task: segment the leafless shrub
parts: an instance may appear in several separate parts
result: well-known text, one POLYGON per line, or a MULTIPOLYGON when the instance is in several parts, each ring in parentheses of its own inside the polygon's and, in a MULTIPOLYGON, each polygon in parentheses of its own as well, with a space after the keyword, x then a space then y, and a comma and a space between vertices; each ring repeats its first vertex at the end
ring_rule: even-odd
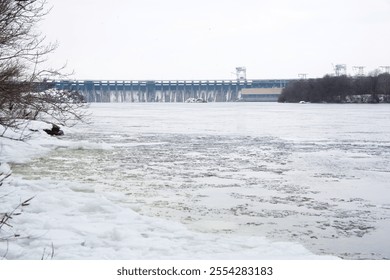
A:
MULTIPOLYGON (((29 206, 30 202, 34 197, 24 200, 6 212, 0 212, 0 243, 6 243, 6 247, 5 252, 2 253, 2 258, 5 258, 8 252, 9 244, 10 241, 15 239, 20 238, 20 234, 13 230, 12 219, 16 216, 21 215, 23 208, 29 206)), ((0 172, 0 187, 2 187, 4 183, 6 183, 8 178, 11 176, 11 172, 0 172)), ((0 203, 4 202, 7 198, 8 194, 0 195, 0 203)))
POLYGON ((46 0, 27 0, 23 1, 11 0, 0 0, 0 125, 3 129, 0 133, 2 137, 8 129, 20 129, 30 120, 37 120, 64 125, 68 125, 84 119, 85 115, 82 110, 85 106, 81 95, 76 92, 49 90, 43 88, 41 83, 44 79, 61 75, 63 68, 55 69, 42 69, 43 62, 47 60, 49 54, 55 50, 57 44, 45 43, 46 38, 36 30, 36 24, 50 11, 46 7, 46 0))
MULTIPOLYGON (((48 60, 48 55, 55 50, 57 43, 47 43, 45 36, 38 32, 37 25, 50 10, 46 8, 46 0, 0 0, 0 136, 5 137, 5 133, 10 129, 21 135, 14 140, 23 140, 24 131, 31 120, 37 120, 64 125, 70 125, 77 121, 82 120, 85 115, 82 110, 85 106, 81 96, 75 92, 58 91, 42 88, 42 81, 47 78, 62 76, 63 67, 56 69, 50 69, 44 68, 43 63, 48 60)), ((20 238, 19 234, 13 230, 12 219, 22 213, 23 208, 28 206, 33 197, 15 204, 15 206, 0 215, 0 243, 5 242, 7 248, 3 258, 7 255, 9 242, 16 238, 20 238)), ((0 173, 0 187, 4 186, 11 173, 0 173)), ((0 203, 9 199, 9 194, 0 195, 0 203)), ((54 256, 54 246, 52 246, 51 256, 54 256)), ((43 258, 49 257, 44 251, 43 258)))

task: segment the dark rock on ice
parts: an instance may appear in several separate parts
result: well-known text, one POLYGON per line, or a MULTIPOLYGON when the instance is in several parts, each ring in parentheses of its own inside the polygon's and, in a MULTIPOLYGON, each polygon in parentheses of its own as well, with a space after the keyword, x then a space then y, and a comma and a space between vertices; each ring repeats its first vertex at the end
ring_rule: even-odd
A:
POLYGON ((60 127, 54 124, 52 124, 52 129, 43 129, 46 133, 52 136, 60 136, 64 135, 64 133, 60 128, 60 127))

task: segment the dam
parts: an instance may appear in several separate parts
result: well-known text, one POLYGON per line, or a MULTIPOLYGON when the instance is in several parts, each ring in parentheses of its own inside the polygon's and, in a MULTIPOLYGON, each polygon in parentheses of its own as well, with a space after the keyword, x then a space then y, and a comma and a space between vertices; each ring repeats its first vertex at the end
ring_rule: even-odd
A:
POLYGON ((224 102, 247 101, 276 101, 283 88, 287 85, 290 80, 282 79, 275 79, 271 80, 261 79, 237 79, 235 80, 61 80, 45 81, 45 88, 54 88, 58 90, 76 91, 84 96, 86 102, 185 102, 190 99, 201 100, 205 102, 224 102))

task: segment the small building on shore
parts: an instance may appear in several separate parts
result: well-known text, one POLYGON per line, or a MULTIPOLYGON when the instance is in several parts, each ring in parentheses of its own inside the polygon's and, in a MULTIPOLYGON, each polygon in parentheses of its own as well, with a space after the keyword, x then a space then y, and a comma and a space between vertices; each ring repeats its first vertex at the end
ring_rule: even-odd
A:
POLYGON ((277 102, 280 95, 283 89, 284 88, 278 87, 275 87, 271 88, 244 88, 240 91, 241 95, 240 101, 249 102, 277 102))

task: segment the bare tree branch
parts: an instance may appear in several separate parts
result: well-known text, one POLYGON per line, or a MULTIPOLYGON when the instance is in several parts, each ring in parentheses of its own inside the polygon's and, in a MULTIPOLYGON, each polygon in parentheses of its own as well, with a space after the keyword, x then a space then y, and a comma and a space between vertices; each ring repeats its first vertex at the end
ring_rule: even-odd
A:
POLYGON ((81 95, 75 92, 68 92, 51 90, 43 92, 41 81, 54 77, 64 76, 63 71, 65 66, 55 69, 42 69, 41 64, 48 60, 48 55, 56 49, 58 43, 46 43, 46 37, 37 31, 36 25, 51 10, 46 8, 46 0, 27 0, 23 1, 9 0, 0 0, 0 126, 4 127, 0 133, 2 137, 8 129, 18 129, 24 126, 27 120, 40 120, 50 123, 56 123, 62 125, 70 125, 77 121, 83 120, 85 115, 82 110, 85 106, 81 95))

